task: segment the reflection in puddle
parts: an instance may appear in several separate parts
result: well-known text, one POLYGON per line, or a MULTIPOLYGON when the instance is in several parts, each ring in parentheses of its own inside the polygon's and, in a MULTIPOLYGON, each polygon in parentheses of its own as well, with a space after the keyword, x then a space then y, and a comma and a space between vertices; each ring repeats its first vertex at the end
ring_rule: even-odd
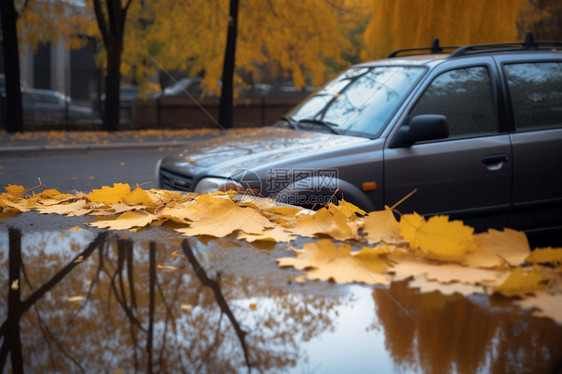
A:
MULTIPOLYGON (((53 248, 55 234, 33 235, 39 242, 23 240, 20 231, 10 229, 8 243, 10 263, 16 270, 2 274, 2 285, 10 284, 19 278, 19 287, 9 290, 9 303, 3 302, 2 312, 7 318, 2 327, 4 356, 2 363, 5 368, 8 353, 23 353, 24 361, 11 359, 12 369, 33 367, 33 371, 81 372, 122 370, 198 372, 238 371, 244 368, 255 368, 260 371, 275 370, 293 366, 301 357, 297 344, 310 339, 329 327, 331 320, 324 314, 340 302, 336 293, 310 295, 305 292, 290 293, 282 271, 269 278, 274 284, 267 284, 258 271, 255 281, 247 276, 225 271, 227 259, 235 267, 241 265, 223 255, 233 256, 233 251, 200 244, 192 248, 188 240, 161 243, 124 240, 104 232, 94 235, 84 230, 84 241, 75 238, 72 243, 61 240, 61 248, 53 248), (224 265, 219 268, 211 268, 199 258, 212 259, 224 265), (253 308, 247 300, 252 298, 259 300, 253 308)), ((218 242, 224 246, 229 243, 223 240, 218 242)))
POLYGON ((283 248, 259 249, 228 238, 203 241, 173 237, 156 242, 151 234, 132 235, 133 239, 124 239, 108 232, 85 231, 73 232, 43 231, 26 233, 0 225, 0 260, 5 270, 0 275, 3 293, 0 308, 2 314, 0 364, 2 371, 69 372, 157 371, 162 372, 276 372, 283 371, 354 372, 393 371, 416 372, 552 372, 560 368, 562 352, 562 328, 549 320, 534 318, 520 312, 506 301, 504 305, 491 305, 487 297, 444 296, 439 293, 420 294, 403 283, 395 283, 388 289, 356 285, 337 285, 326 282, 294 283, 288 278, 300 272, 276 267, 275 257, 287 256, 283 248))
POLYGON ((438 373, 447 373, 454 372, 471 374, 480 371, 492 373, 552 373, 562 371, 562 329, 547 319, 539 319, 523 316, 514 308, 507 308, 500 305, 490 305, 490 299, 484 295, 467 298, 458 294, 446 296, 438 292, 420 294, 408 289, 406 282, 394 282, 388 290, 405 306, 405 311, 394 308, 387 302, 388 296, 383 290, 377 289, 373 290, 377 316, 384 330, 386 348, 391 354, 396 364, 402 368, 432 368, 427 372, 438 373))

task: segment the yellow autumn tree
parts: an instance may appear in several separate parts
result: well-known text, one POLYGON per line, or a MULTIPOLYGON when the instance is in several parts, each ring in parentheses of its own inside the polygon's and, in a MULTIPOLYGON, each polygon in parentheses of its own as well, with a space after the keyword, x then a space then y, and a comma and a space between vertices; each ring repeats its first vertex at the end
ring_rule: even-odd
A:
POLYGON ((89 11, 86 7, 82 6, 75 2, 66 1, 17 0, 15 5, 19 15, 18 20, 18 38, 21 45, 30 45, 35 48, 42 43, 54 43, 64 38, 67 48, 79 48, 83 46, 86 40, 84 37, 92 34, 89 11))
POLYGON ((516 21, 525 0, 477 0, 468 2, 457 0, 372 0, 372 18, 365 33, 365 43, 369 58, 379 58, 398 48, 430 46, 433 39, 439 37, 442 45, 458 45, 479 43, 506 42, 516 41, 517 31, 516 21))
MULTIPOLYGON (((255 80, 259 81, 265 68, 290 73, 296 87, 302 87, 308 84, 317 85, 324 81, 329 71, 326 62, 330 61, 334 64, 346 65, 340 54, 345 51, 355 55, 361 47, 359 42, 354 45, 343 35, 353 29, 354 20, 367 18, 370 9, 358 0, 336 0, 329 2, 318 0, 303 1, 289 0, 264 1, 258 0, 244 0, 240 2, 236 56, 237 70, 252 74, 255 80)), ((131 7, 131 20, 135 19, 133 14, 144 14, 145 23, 132 24, 125 35, 124 68, 126 73, 133 75, 139 80, 152 73, 151 67, 156 67, 164 71, 175 70, 186 70, 192 75, 205 72, 204 84, 207 90, 218 89, 223 63, 228 16, 228 2, 217 0, 200 0, 185 2, 165 0, 147 0, 131 7)))
POLYGON ((518 30, 521 37, 528 31, 534 31, 536 40, 562 40, 562 3, 558 0, 527 0, 522 7, 517 22, 518 30))

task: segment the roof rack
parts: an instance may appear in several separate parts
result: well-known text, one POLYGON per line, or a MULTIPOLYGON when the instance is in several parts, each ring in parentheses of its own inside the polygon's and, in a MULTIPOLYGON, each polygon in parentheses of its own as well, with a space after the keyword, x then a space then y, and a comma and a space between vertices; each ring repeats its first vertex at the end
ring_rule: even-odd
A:
POLYGON ((460 47, 454 46, 440 46, 439 38, 435 38, 433 42, 431 47, 427 47, 409 48, 399 49, 392 52, 388 55, 388 58, 392 58, 397 57, 401 55, 407 55, 411 56, 415 55, 434 54, 439 54, 448 53, 444 50, 455 50, 460 47), (413 51, 415 53, 409 53, 413 51))
POLYGON ((558 41, 535 41, 534 36, 532 32, 527 32, 525 38, 525 42, 502 43, 469 45, 461 47, 454 51, 449 57, 455 57, 481 53, 500 52, 535 50, 553 50, 562 49, 562 42, 558 41))
POLYGON ((393 58, 402 55, 411 55, 438 54, 448 53, 447 50, 451 53, 449 57, 456 57, 481 53, 502 52, 534 50, 562 50, 562 41, 535 41, 534 36, 532 32, 527 32, 524 42, 501 43, 485 44, 477 44, 460 47, 448 46, 439 46, 439 38, 435 38, 431 47, 408 48, 395 50, 388 55, 388 58, 393 58))

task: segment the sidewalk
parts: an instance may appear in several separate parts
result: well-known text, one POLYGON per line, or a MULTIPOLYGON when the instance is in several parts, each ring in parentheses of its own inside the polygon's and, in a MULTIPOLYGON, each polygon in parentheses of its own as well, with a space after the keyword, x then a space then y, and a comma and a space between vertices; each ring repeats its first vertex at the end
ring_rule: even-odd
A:
POLYGON ((111 133, 102 131, 38 131, 10 134, 0 131, 0 154, 43 151, 81 150, 127 148, 166 147, 181 146, 191 141, 204 139, 219 135, 221 131, 213 129, 204 129, 154 130, 135 130, 119 131, 111 133))

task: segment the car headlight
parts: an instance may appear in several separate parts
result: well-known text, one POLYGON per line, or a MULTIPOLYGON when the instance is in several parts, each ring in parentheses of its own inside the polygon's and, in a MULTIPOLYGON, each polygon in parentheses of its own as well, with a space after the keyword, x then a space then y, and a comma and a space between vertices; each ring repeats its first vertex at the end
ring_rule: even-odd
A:
POLYGON ((200 180, 195 187, 194 192, 197 193, 206 193, 220 191, 225 191, 232 190, 242 192, 246 189, 239 183, 231 179, 210 177, 207 177, 200 180))

